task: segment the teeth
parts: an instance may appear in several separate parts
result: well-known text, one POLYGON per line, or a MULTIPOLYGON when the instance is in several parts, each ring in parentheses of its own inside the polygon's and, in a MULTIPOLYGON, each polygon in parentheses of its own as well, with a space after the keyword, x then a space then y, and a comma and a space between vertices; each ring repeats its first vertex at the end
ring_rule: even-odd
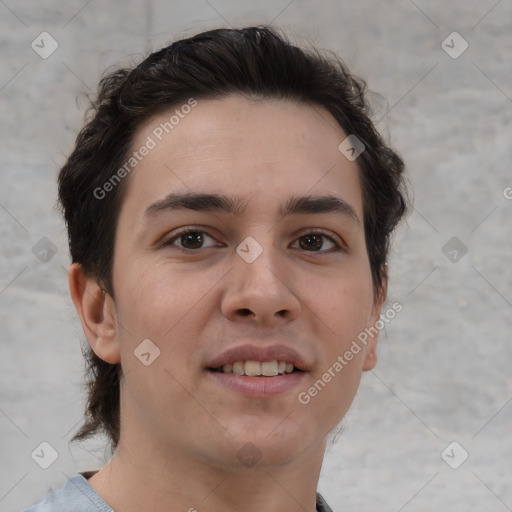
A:
POLYGON ((268 377, 286 373, 292 373, 294 369, 294 365, 285 361, 268 361, 262 362, 250 360, 246 361, 238 361, 231 364, 227 364, 222 367, 222 371, 225 373, 233 373, 238 375, 255 376, 259 376, 263 375, 268 377))
POLYGON ((238 361, 240 362, 235 362, 233 365, 233 373, 240 375, 244 375, 245 372, 244 363, 243 361, 238 361))
POLYGON ((262 375, 267 376, 273 376, 278 375, 278 362, 276 361, 272 361, 268 362, 262 362, 261 365, 261 371, 262 375))
POLYGON ((245 364, 245 375, 250 376, 257 376, 261 375, 262 372, 261 363, 257 361, 246 361, 245 364))

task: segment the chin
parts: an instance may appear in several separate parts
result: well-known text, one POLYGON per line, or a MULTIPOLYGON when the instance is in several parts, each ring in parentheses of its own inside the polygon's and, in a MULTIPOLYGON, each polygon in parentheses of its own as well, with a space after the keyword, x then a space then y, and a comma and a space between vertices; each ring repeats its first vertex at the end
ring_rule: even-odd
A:
POLYGON ((309 450, 314 448, 322 438, 320 432, 316 435, 304 427, 306 421, 296 421, 285 419, 286 415, 278 419, 274 416, 267 418, 260 417, 258 418, 250 417, 226 428, 229 434, 225 440, 227 445, 221 456, 229 465, 233 464, 237 467, 261 467, 285 465, 291 463, 309 450))

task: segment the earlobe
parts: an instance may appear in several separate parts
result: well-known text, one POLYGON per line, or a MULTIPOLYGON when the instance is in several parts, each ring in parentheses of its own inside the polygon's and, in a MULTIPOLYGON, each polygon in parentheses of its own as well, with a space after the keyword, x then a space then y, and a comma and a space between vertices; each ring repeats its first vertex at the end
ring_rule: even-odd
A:
POLYGON ((377 343, 379 335, 379 331, 376 326, 380 316, 381 310, 387 294, 387 276, 385 272, 383 272, 382 282, 375 300, 368 329, 369 333, 363 365, 363 371, 368 371, 374 368, 377 362, 377 343))
POLYGON ((374 344, 371 340, 368 344, 365 356, 363 367, 363 371, 367 371, 372 370, 375 366, 377 361, 376 346, 376 338, 374 344))
POLYGON ((69 286, 72 299, 81 321, 84 332, 92 349, 98 357, 107 362, 113 364, 120 362, 120 352, 114 304, 113 300, 99 285, 95 278, 87 275, 80 264, 74 262, 69 269, 69 286))

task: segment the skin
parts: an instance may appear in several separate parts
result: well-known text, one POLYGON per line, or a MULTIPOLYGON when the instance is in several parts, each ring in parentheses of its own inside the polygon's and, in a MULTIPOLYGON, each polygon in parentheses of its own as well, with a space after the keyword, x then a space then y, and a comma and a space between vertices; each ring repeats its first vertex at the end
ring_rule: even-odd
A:
MULTIPOLYGON (((257 100, 231 96, 218 100, 198 100, 198 105, 139 163, 131 175, 118 220, 113 269, 114 298, 102 292, 95 279, 84 274, 78 263, 71 266, 70 290, 89 343, 96 354, 109 363, 121 362, 124 374, 121 383, 121 437, 115 457, 88 481, 116 512, 190 510, 211 511, 314 511, 316 490, 328 433, 340 423, 354 398, 362 372, 375 366, 377 337, 369 338, 368 343, 307 406, 298 402, 297 393, 308 389, 349 347, 358 334, 378 320, 386 286, 374 295, 363 227, 363 209, 357 162, 348 161, 337 148, 346 135, 326 110, 280 100, 257 100), (256 344, 282 343, 296 349, 311 365, 298 388, 270 398, 247 397, 213 382, 204 365, 226 349, 245 342, 256 344), (164 212, 146 219, 145 209, 171 192, 225 193, 242 198, 246 208, 244 214, 184 210, 164 212), (360 222, 340 213, 310 213, 281 216, 278 209, 290 196, 335 195, 351 205, 360 222), (196 226, 204 230, 203 246, 187 253, 180 250, 180 236, 164 248, 158 242, 172 239, 179 227, 196 226), (234 249, 248 236, 254 237, 264 251, 252 264, 244 261, 234 249), (143 365, 133 354, 137 346, 148 337, 162 351, 150 366, 143 365), (339 251, 327 237, 317 252, 300 237, 320 229, 345 247, 339 251), (245 467, 236 454, 248 441, 256 447, 262 458, 253 467, 245 467)), ((132 147, 139 148, 156 125, 169 119, 168 112, 153 118, 139 130, 132 147)))

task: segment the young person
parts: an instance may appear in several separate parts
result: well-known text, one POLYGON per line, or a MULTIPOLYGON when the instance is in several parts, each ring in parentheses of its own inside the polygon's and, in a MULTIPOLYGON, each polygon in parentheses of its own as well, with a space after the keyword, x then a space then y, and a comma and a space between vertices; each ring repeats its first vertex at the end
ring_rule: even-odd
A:
POLYGON ((103 431, 111 441, 113 458, 100 470, 80 473, 29 511, 210 511, 331 511, 316 491, 328 434, 339 424, 353 400, 362 372, 375 366, 379 318, 387 287, 386 265, 391 233, 406 210, 402 160, 379 136, 369 117, 364 82, 352 76, 341 61, 292 45, 272 27, 251 27, 238 30, 218 29, 176 42, 150 55, 133 69, 121 69, 102 78, 93 111, 59 177, 59 196, 68 230, 72 263, 69 274, 70 291, 88 341, 88 402, 84 424, 74 438, 78 441, 103 431))

